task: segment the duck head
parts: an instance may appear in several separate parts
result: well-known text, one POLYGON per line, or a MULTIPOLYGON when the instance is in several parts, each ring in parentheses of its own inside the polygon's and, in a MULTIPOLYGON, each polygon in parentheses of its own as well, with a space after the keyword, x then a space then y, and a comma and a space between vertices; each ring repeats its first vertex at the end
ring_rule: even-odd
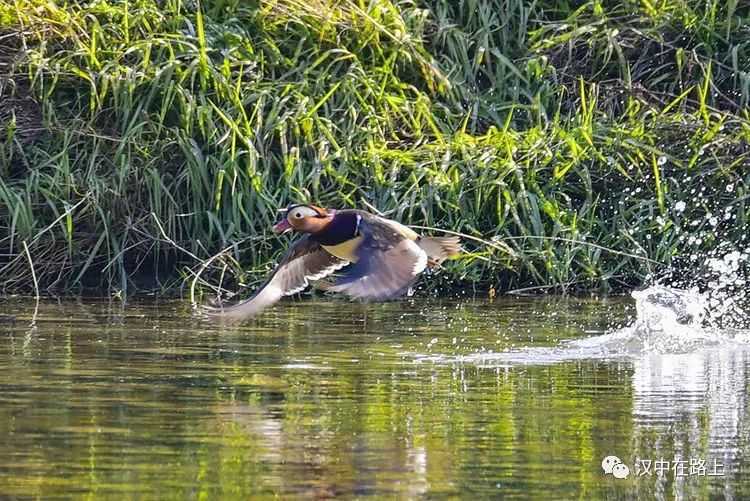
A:
POLYGON ((316 233, 324 229, 331 221, 334 215, 334 211, 318 207, 314 205, 298 204, 293 204, 282 210, 286 216, 273 227, 274 232, 281 234, 291 231, 297 231, 305 233, 316 233))

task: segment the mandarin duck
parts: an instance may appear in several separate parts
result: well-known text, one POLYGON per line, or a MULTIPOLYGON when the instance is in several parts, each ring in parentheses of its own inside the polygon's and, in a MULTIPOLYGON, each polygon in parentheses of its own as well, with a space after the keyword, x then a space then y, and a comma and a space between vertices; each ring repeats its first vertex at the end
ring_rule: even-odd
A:
POLYGON ((285 217, 273 227, 274 232, 281 234, 292 231, 306 234, 291 246, 264 284, 249 299, 228 307, 206 308, 208 315, 240 321, 252 317, 286 296, 301 292, 313 281, 321 280, 342 269, 341 277, 324 289, 346 294, 352 298, 370 301, 392 299, 404 294, 414 283, 419 274, 428 267, 439 266, 443 261, 461 252, 459 237, 426 237, 395 221, 360 210, 349 209, 343 210, 325 209, 314 205, 293 204, 283 210, 285 217))

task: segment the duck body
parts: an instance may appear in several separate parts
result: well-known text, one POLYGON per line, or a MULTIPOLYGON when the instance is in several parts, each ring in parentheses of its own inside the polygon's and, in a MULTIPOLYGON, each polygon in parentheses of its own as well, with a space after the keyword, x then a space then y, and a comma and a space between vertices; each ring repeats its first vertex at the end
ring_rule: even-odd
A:
POLYGON ((341 274, 333 284, 326 286, 327 290, 343 293, 353 298, 367 301, 392 299, 403 294, 413 285, 420 273, 429 266, 436 266, 461 251, 458 237, 424 237, 398 222, 360 210, 352 209, 342 210, 324 209, 311 205, 291 205, 285 211, 287 216, 273 227, 278 234, 294 231, 306 234, 291 246, 263 286, 250 299, 229 307, 208 309, 208 314, 238 320, 252 317, 284 296, 299 292, 307 287, 310 281, 323 279, 340 270, 341 274))
POLYGON ((329 224, 319 232, 310 234, 310 239, 320 244, 322 248, 331 254, 341 259, 351 262, 358 262, 358 256, 357 251, 364 238, 360 231, 360 226, 364 215, 355 210, 336 211, 333 217, 329 224))

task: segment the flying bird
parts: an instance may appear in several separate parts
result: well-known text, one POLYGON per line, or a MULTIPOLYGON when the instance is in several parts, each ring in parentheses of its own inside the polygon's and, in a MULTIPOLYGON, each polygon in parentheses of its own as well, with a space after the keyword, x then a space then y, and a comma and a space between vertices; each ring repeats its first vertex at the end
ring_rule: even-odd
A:
POLYGON ((284 297, 304 290, 311 281, 321 280, 341 270, 341 274, 333 283, 324 288, 366 301, 378 301, 399 297, 407 291, 426 268, 440 265, 443 261, 461 253, 459 237, 430 237, 422 236, 398 222, 361 210, 350 209, 344 210, 327 209, 307 204, 292 204, 284 210, 286 216, 272 228, 276 233, 297 232, 305 234, 291 246, 263 285, 249 299, 227 307, 206 307, 203 311, 212 316, 240 321, 254 316, 284 297))

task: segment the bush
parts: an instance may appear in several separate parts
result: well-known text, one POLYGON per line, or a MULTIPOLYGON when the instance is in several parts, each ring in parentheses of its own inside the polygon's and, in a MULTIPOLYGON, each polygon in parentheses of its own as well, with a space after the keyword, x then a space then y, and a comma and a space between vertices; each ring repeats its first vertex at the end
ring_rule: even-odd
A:
POLYGON ((750 174, 750 7, 735 1, 592 2, 492 0, 356 1, 311 0, 207 1, 152 0, 60 2, 19 0, 0 6, 0 198, 0 265, 6 292, 31 290, 30 265, 41 288, 51 291, 175 291, 201 271, 202 281, 231 288, 260 281, 286 242, 269 234, 277 209, 292 201, 315 201, 327 206, 372 206, 403 222, 467 233, 467 255, 439 275, 444 286, 585 290, 630 287, 669 270, 674 258, 715 248, 719 240, 741 247, 746 244, 750 174), (201 262, 221 252, 205 270, 201 262))

